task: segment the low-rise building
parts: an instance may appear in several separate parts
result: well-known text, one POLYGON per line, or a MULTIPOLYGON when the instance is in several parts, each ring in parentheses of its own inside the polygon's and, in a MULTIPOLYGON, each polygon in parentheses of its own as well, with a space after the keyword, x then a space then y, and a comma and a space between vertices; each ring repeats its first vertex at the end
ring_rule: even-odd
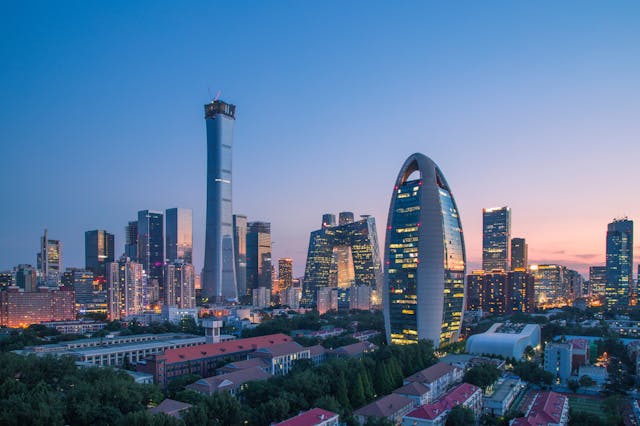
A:
POLYGON ((177 418, 181 418, 186 411, 192 407, 192 405, 187 403, 182 402, 167 398, 163 400, 160 404, 147 410, 153 414, 158 414, 163 413, 172 417, 177 418))
POLYGON ((462 369, 443 362, 440 362, 432 366, 422 370, 404 379, 403 384, 404 385, 414 382, 420 383, 431 389, 431 398, 436 399, 441 395, 452 385, 461 381, 464 373, 462 369))
POLYGON ((339 426, 339 415, 333 412, 319 408, 313 408, 313 409, 303 412, 293 417, 278 423, 271 424, 273 426, 339 426))
POLYGON ((288 374, 293 365, 297 360, 304 359, 310 359, 310 352, 309 348, 305 348, 296 342, 288 342, 261 348, 260 348, 248 355, 252 358, 263 358, 269 365, 269 370, 271 374, 278 375, 284 375, 288 374))
POLYGON ((588 376, 598 385, 604 385, 608 378, 608 373, 606 367, 592 366, 580 366, 578 372, 578 377, 581 378, 584 376, 588 376))
POLYGON ((417 382, 411 382, 393 391, 393 393, 406 397, 415 401, 416 405, 421 405, 430 403, 432 400, 431 394, 431 389, 421 383, 417 382))
POLYGON ((472 335, 467 339, 466 348, 467 352, 473 354, 485 354, 498 355, 508 358, 513 357, 517 359, 521 359, 527 347, 537 348, 540 344, 541 332, 540 326, 536 324, 496 323, 484 333, 472 335))
POLYGON ((235 396, 239 390, 243 389, 245 384, 252 381, 258 381, 265 380, 273 376, 260 367, 252 367, 233 372, 200 379, 193 383, 185 388, 205 395, 212 395, 218 392, 228 392, 232 395, 235 396))
POLYGON ((257 367, 262 369, 265 371, 269 371, 270 367, 269 363, 265 360, 261 358, 250 358, 250 359, 239 361, 235 361, 227 364, 217 370, 217 374, 224 374, 257 367))
POLYGON ((479 417, 482 409, 482 391, 479 387, 466 383, 462 383, 447 393, 435 403, 425 404, 420 406, 403 417, 402 422, 402 426, 441 426, 445 425, 448 414, 456 406, 461 405, 473 411, 476 421, 479 417))
POLYGON ((560 381, 564 383, 570 377, 572 370, 572 345, 568 343, 548 343, 545 348, 544 355, 544 370, 552 373, 560 381))
POLYGON ((569 401, 566 396, 550 391, 538 391, 529 398, 529 403, 524 417, 514 419, 510 422, 510 426, 564 426, 568 424, 569 412, 569 401))
POLYGON ((310 358, 313 364, 314 365, 318 365, 322 363, 326 360, 327 356, 327 351, 323 346, 319 345, 315 345, 308 348, 310 352, 310 358))
POLYGON ((402 417, 409 413, 416 405, 415 401, 409 398, 396 394, 391 394, 382 397, 377 400, 354 411, 354 416, 360 425, 364 425, 369 418, 378 419, 386 419, 395 424, 400 424, 402 417))
POLYGON ((590 360, 590 344, 589 340, 582 338, 575 338, 567 341, 567 343, 571 345, 572 349, 572 369, 575 370, 581 366, 588 365, 590 360))
POLYGON ((361 331, 355 332, 352 335, 353 338, 360 341, 365 341, 377 336, 381 334, 379 331, 375 330, 365 330, 361 331))
POLYGON ((368 353, 373 352, 379 348, 375 345, 367 341, 359 342, 337 348, 329 351, 328 355, 339 358, 361 358, 364 354, 368 353))
POLYGON ((57 331, 62 334, 76 334, 80 335, 94 333, 103 329, 108 324, 105 322, 86 320, 77 320, 75 321, 54 321, 42 322, 41 324, 49 328, 55 329, 57 331))
POLYGON ((511 406, 514 400, 524 387, 524 385, 520 379, 514 377, 501 379, 493 388, 492 392, 488 393, 483 396, 483 413, 495 416, 504 416, 511 406))

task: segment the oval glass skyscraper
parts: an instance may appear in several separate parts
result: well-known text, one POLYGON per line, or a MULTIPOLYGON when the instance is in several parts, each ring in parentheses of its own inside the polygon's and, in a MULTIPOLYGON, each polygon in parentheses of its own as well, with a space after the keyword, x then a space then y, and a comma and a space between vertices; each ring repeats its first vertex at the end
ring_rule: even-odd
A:
POLYGON ((464 239, 459 213, 450 188, 442 172, 432 160, 420 153, 415 153, 406 160, 400 171, 395 184, 389 210, 384 253, 385 259, 385 268, 383 296, 385 325, 388 342, 396 344, 410 344, 422 339, 432 340, 435 346, 458 341, 464 306, 465 292, 464 280, 466 263, 464 239))

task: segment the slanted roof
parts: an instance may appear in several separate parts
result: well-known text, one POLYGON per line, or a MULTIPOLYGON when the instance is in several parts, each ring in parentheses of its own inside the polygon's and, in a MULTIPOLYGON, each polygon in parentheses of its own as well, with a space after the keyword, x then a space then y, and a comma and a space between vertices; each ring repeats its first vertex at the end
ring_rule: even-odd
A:
POLYGON ((326 421, 339 415, 335 413, 327 410, 319 408, 314 408, 308 411, 303 412, 296 416, 283 421, 279 423, 274 424, 274 426, 314 426, 326 421))
POLYGON ((539 391, 534 397, 533 403, 527 413, 526 417, 519 418, 514 420, 513 425, 520 426, 535 426, 559 423, 562 417, 563 409, 567 401, 567 397, 551 391, 539 391))
POLYGON ((303 351, 309 348, 305 348, 296 342, 288 342, 269 346, 261 348, 256 351, 258 353, 266 353, 272 357, 276 357, 291 354, 298 353, 303 351))
POLYGON ((363 354, 363 353, 371 351, 377 349, 377 346, 367 341, 362 341, 364 342, 359 342, 336 348, 333 352, 351 357, 363 354))
POLYGON ((419 382, 410 382, 410 383, 399 388, 393 391, 393 393, 404 395, 421 396, 430 392, 430 387, 426 386, 419 382))
POLYGON ((307 348, 310 350, 310 357, 313 357, 325 354, 326 353, 326 349, 323 346, 319 345, 314 345, 307 348))
POLYGON ((229 370, 241 370, 249 368, 258 367, 264 368, 268 367, 267 362, 261 358, 251 358, 246 360, 233 362, 227 364, 222 367, 222 369, 229 370))
POLYGON ((167 363, 173 363, 191 361, 210 357, 228 355, 241 352, 250 351, 265 347, 292 341, 292 338, 281 333, 271 335, 255 337, 210 344, 205 344, 194 346, 167 350, 163 353, 167 363))
POLYGON ((405 381, 409 382, 413 382, 430 383, 434 382, 438 379, 456 370, 460 369, 444 362, 440 362, 432 366, 422 370, 406 378, 405 381))
POLYGON ((389 417, 395 413, 405 408, 414 404, 413 400, 398 394, 394 393, 383 397, 355 411, 353 414, 366 417, 389 417))
POLYGON ((181 416, 181 412, 186 410, 192 407, 192 405, 187 403, 166 398, 160 404, 155 407, 148 409, 148 411, 154 414, 162 413, 178 418, 181 416))
POLYGON ((434 420, 447 411, 458 405, 463 404, 472 397, 472 395, 480 390, 480 388, 476 386, 467 383, 463 383, 446 394, 435 403, 423 405, 417 408, 407 415, 407 417, 430 420, 434 420))
POLYGON ((219 375, 200 379, 186 387, 189 388, 198 390, 204 388, 208 389, 209 393, 226 390, 235 389, 239 387, 243 384, 252 381, 265 380, 273 376, 270 373, 266 372, 260 367, 253 367, 219 375))

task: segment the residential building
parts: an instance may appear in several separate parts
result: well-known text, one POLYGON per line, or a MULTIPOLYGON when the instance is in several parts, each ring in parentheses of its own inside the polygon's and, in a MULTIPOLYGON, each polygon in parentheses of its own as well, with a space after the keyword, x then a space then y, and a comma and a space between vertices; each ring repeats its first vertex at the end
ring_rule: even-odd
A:
POLYGON ((165 265, 164 277, 165 281, 165 297, 164 304, 171 306, 175 306, 182 309, 196 308, 195 297, 195 270, 192 264, 184 262, 186 261, 179 259, 165 265))
POLYGON ((550 391, 537 391, 527 398, 528 406, 524 417, 514 419, 510 422, 510 426, 564 426, 568 424, 569 416, 569 400, 566 396, 550 391))
POLYGON ((158 405, 147 410, 153 414, 158 414, 162 413, 175 418, 180 419, 184 414, 187 411, 193 406, 190 404, 172 399, 166 398, 158 405))
POLYGON ((85 231, 85 269, 92 272, 95 277, 106 277, 107 265, 115 261, 114 252, 115 254, 114 235, 104 230, 85 231))
POLYGON ((349 288, 349 309, 363 310, 367 311, 372 309, 372 288, 368 286, 364 285, 354 285, 349 288))
POLYGON ((273 376, 260 367, 252 367, 232 372, 200 379, 193 383, 186 386, 186 389, 210 396, 218 392, 227 392, 234 396, 245 387, 245 384, 252 381, 259 381, 266 380, 273 376))
POLYGON ((465 311, 481 311, 483 308, 483 294, 485 274, 484 270, 473 270, 471 274, 467 275, 467 294, 465 311))
POLYGON ((386 337, 388 342, 398 344, 416 343, 420 339, 430 339, 437 346, 458 341, 464 305, 465 272, 466 262, 463 233, 459 214, 449 186, 443 174, 433 161, 422 154, 417 153, 410 156, 404 163, 396 180, 390 205, 385 244, 385 272, 383 296, 386 337))
POLYGON ((527 269, 528 265, 528 245, 524 238, 511 238, 511 270, 521 269, 519 268, 527 269))
POLYGON ((55 329, 57 331, 62 334, 69 334, 82 335, 95 333, 105 328, 107 324, 106 322, 87 320, 69 320, 67 321, 53 321, 41 322, 41 324, 49 328, 55 329))
POLYGON ((535 278, 530 272, 522 268, 517 268, 507 273, 506 304, 506 312, 511 313, 520 312, 529 313, 534 311, 535 305, 535 295, 534 291, 535 285, 535 278))
POLYGON ((329 287, 318 287, 317 290, 317 298, 316 296, 317 309, 320 315, 332 310, 337 311, 338 309, 338 289, 329 287))
POLYGON ((292 287, 293 282, 292 267, 292 258, 280 258, 278 262, 279 268, 278 272, 279 284, 279 292, 283 292, 285 290, 292 287))
POLYGON ((470 336, 467 340, 466 345, 466 352, 472 354, 489 354, 502 356, 506 358, 513 357, 518 360, 522 358, 527 347, 537 348, 541 342, 541 330, 538 324, 496 323, 495 322, 486 332, 470 336))
POLYGON ((310 359, 310 352, 309 348, 305 348, 296 342, 287 342, 268 346, 260 348, 249 354, 250 358, 261 358, 267 361, 269 365, 269 372, 274 375, 287 375, 296 361, 303 359, 310 359))
POLYGON ((132 261, 128 258, 123 257, 118 260, 120 261, 109 264, 107 275, 108 313, 109 319, 116 320, 131 315, 135 315, 141 313, 144 308, 143 289, 144 285, 143 278, 143 265, 132 261))
POLYGON ((483 413, 498 417, 504 416, 510 408, 515 399, 525 387, 524 383, 519 378, 513 377, 507 377, 499 380, 483 397, 483 413))
MULTIPOLYGON (((379 297, 382 286, 382 266, 380 258, 375 218, 364 214, 357 222, 351 212, 341 212, 340 221, 336 226, 334 214, 324 214, 321 229, 311 232, 306 265, 302 301, 303 306, 310 307, 317 303, 316 297, 318 289, 323 287, 332 288, 348 289, 353 286, 366 286, 370 288, 372 293, 371 304, 380 305, 379 297)), ((345 300, 348 307, 349 301, 345 300)))
POLYGON ((374 344, 367 341, 363 341, 343 346, 329 351, 328 355, 335 357, 342 358, 360 358, 366 354, 376 351, 379 347, 374 344))
POLYGON ((193 261, 193 214, 191 209, 179 208, 172 208, 165 211, 166 231, 166 237, 165 257, 168 262, 172 262, 181 261, 192 265, 193 261))
POLYGON ((483 232, 482 269, 486 271, 490 271, 498 269, 505 271, 509 270, 510 248, 511 220, 511 209, 506 207, 486 208, 483 209, 483 232))
POLYGON ((616 219, 608 225, 606 241, 606 255, 607 285, 605 289, 605 293, 607 306, 625 306, 629 305, 629 296, 633 288, 633 221, 624 218, 622 219, 616 219))
POLYGON ((401 395, 392 393, 392 394, 384 396, 369 404, 354 411, 354 416, 356 420, 360 425, 364 425, 369 419, 386 419, 396 425, 400 424, 403 417, 415 408, 416 404, 414 400, 401 395))
POLYGON ((432 400, 432 396, 431 389, 419 382, 411 382, 393 391, 394 394, 397 394, 413 400, 417 406, 430 403, 432 400))
POLYGON ((313 408, 313 409, 303 412, 293 417, 281 422, 272 424, 274 426, 337 426, 340 424, 338 414, 319 408, 313 408))
POLYGON ((214 100, 205 106, 205 115, 207 138, 207 205, 204 268, 203 283, 203 295, 212 301, 219 302, 238 299, 238 292, 236 280, 234 239, 232 209, 232 157, 233 131, 236 109, 235 105, 229 104, 219 100, 214 100))
POLYGON ((468 383, 462 383, 450 391, 435 403, 426 404, 418 407, 402 418, 402 426, 444 426, 449 412, 455 407, 460 405, 471 410, 476 420, 479 418, 482 410, 482 390, 478 387, 468 383))
POLYGON ((433 401, 442 395, 448 388, 461 381, 464 373, 462 369, 443 362, 439 362, 408 377, 403 380, 403 385, 406 385, 410 383, 420 383, 430 389, 431 393, 430 397, 433 401))
POLYGON ((568 343, 555 343, 551 342, 546 344, 544 352, 544 370, 553 373, 556 379, 565 384, 572 372, 572 345, 568 343))

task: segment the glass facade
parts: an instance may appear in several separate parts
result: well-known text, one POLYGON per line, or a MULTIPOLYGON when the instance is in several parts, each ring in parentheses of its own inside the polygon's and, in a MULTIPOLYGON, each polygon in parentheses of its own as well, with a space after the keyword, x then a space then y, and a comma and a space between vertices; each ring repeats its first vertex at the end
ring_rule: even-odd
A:
POLYGON ((629 297, 633 282, 632 278, 633 266, 633 222, 625 218, 614 221, 608 225, 606 240, 606 259, 607 281, 605 292, 607 306, 625 306, 629 305, 629 297))
POLYGON ((247 231, 247 217, 242 215, 233 215, 234 243, 236 274, 236 279, 239 298, 240 297, 248 295, 247 290, 247 263, 246 256, 247 245, 246 241, 247 231))
MULTIPOLYGON (((355 285, 366 285, 372 289, 372 299, 374 306, 380 293, 382 284, 382 267, 380 258, 375 219, 370 216, 363 216, 357 221, 353 221, 353 213, 344 212, 340 214, 341 224, 335 225, 335 215, 325 214, 323 218, 322 229, 311 232, 305 272, 303 295, 301 303, 306 306, 312 306, 316 304, 317 290, 323 287, 347 289, 355 285)), ((348 293, 343 291, 344 306, 349 306, 348 293)))
POLYGON ((464 240, 459 213, 450 190, 442 173, 430 159, 421 154, 413 154, 405 163, 397 179, 390 205, 385 249, 384 310, 387 339, 390 343, 399 344, 414 343, 421 339, 430 339, 436 346, 458 340, 465 300, 465 272, 466 264, 464 240))
POLYGON ((511 271, 519 268, 528 268, 528 246, 524 238, 513 238, 511 241, 511 271))
POLYGON ((148 277, 148 285, 157 289, 157 293, 150 297, 149 302, 152 303, 165 299, 164 288, 163 270, 165 261, 164 250, 163 213, 157 211, 143 210, 138 212, 138 261, 142 266, 148 277))
POLYGON ((125 256, 128 257, 133 261, 137 261, 138 239, 138 221, 129 221, 125 229, 125 256))
POLYGON ((483 270, 489 272, 495 269, 508 270, 510 254, 511 210, 507 207, 483 209, 483 270))
POLYGON ((261 287, 271 289, 272 279, 271 235, 270 223, 266 222, 250 222, 247 227, 246 246, 246 265, 247 275, 246 282, 247 288, 253 290, 261 287))
POLYGON ((193 261, 193 215, 191 209, 177 208, 174 208, 165 210, 166 218, 166 261, 173 262, 180 260, 191 264, 193 261))
POLYGON ((606 266, 593 266, 589 268, 589 291, 591 295, 600 296, 605 297, 605 292, 607 280, 607 270, 606 266))
POLYGON ((93 273, 95 277, 106 277, 106 271, 107 265, 115 260, 114 251, 114 235, 102 230, 85 231, 85 268, 93 273))
POLYGON ((44 235, 41 239, 40 251, 37 256, 37 277, 40 285, 44 286, 55 287, 59 285, 63 271, 62 254, 62 243, 58 240, 53 240, 48 238, 48 232, 45 228, 44 235))
POLYGON ((232 210, 232 156, 233 132, 236 106, 215 100, 205 106, 205 115, 207 138, 207 203, 204 272, 202 287, 203 296, 217 302, 231 300, 237 300, 238 296, 235 267, 235 258, 232 210))
POLYGON ((567 273, 567 268, 563 266, 554 264, 546 264, 544 265, 532 265, 530 269, 534 276, 534 289, 536 306, 540 307, 558 305, 564 306, 570 298, 568 274, 567 273))

